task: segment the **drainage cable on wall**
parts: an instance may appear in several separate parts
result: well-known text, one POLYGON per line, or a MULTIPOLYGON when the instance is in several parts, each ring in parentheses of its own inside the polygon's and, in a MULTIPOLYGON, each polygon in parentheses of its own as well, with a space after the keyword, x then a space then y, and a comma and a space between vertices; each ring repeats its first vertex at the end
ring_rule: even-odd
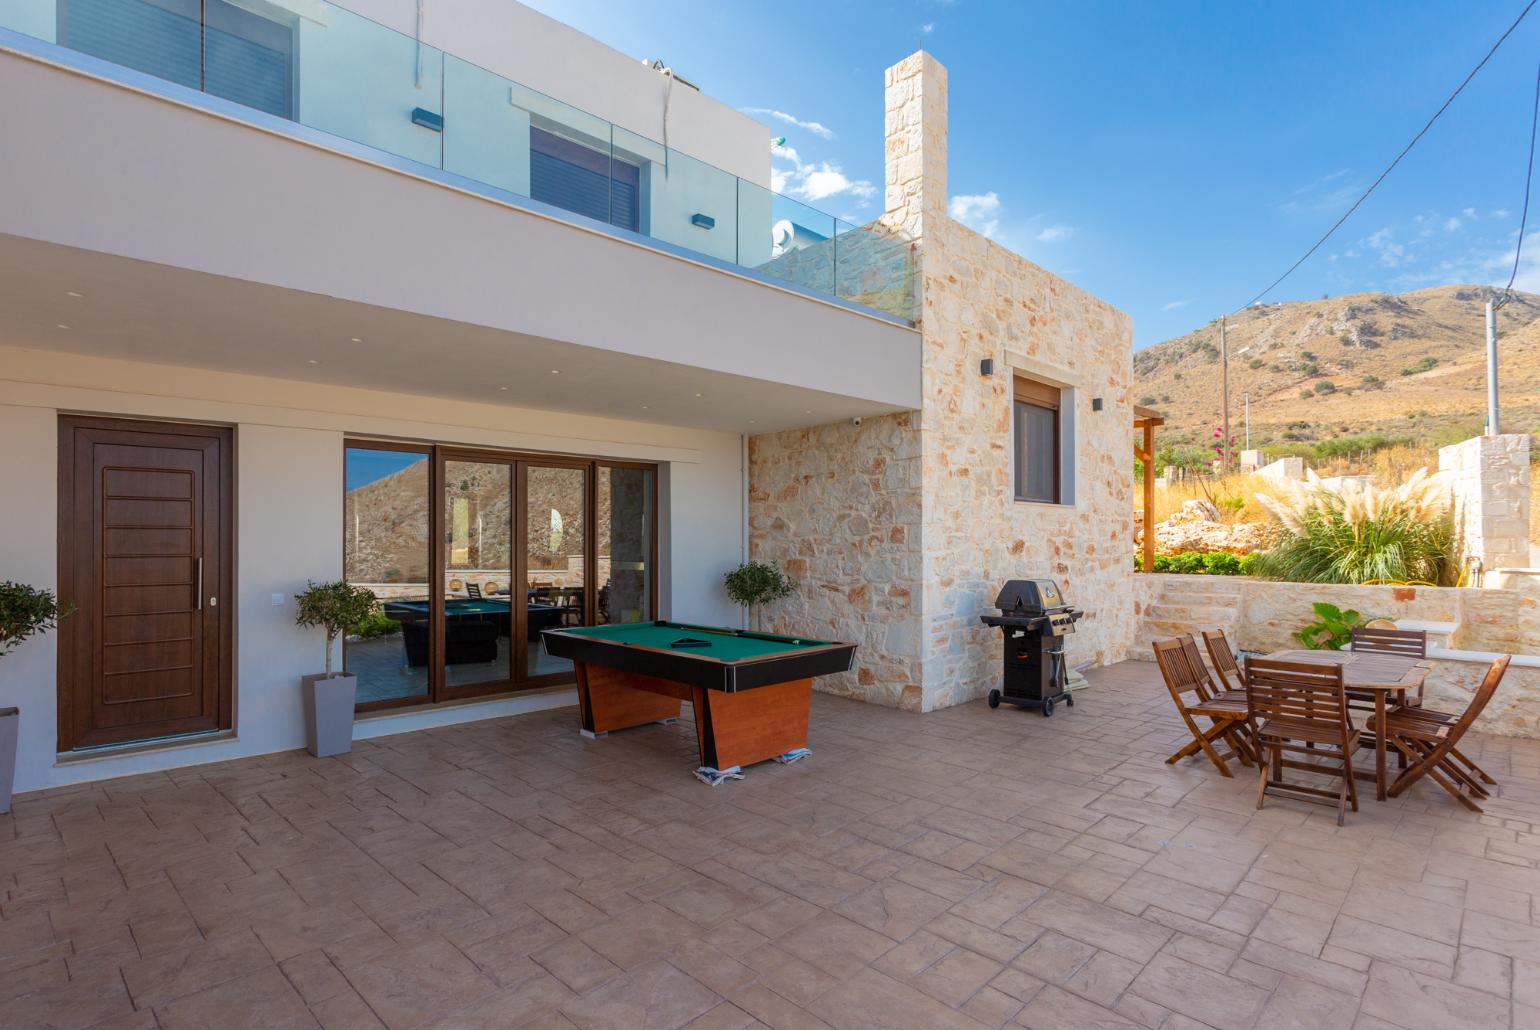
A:
POLYGON ((660 73, 664 78, 663 110, 662 115, 662 143, 664 147, 664 173, 667 180, 669 171, 669 152, 668 129, 672 87, 675 77, 672 68, 667 66, 660 60, 651 60, 643 59, 644 65, 660 73))

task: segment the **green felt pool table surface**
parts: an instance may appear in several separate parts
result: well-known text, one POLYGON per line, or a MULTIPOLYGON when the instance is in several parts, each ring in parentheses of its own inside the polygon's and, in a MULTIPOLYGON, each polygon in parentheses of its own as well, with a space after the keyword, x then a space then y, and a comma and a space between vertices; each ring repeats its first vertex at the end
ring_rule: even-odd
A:
MULTIPOLYGON (((510 613, 511 603, 506 600, 476 599, 450 599, 445 601, 446 615, 506 615, 510 613)), ((406 602, 387 602, 386 607, 421 613, 426 616, 429 609, 428 601, 408 601, 406 602)))
POLYGON ((666 622, 637 623, 566 629, 562 633, 615 643, 664 650, 678 655, 699 657, 725 662, 733 662, 830 646, 831 641, 751 633, 728 628, 666 622), (706 641, 709 646, 684 648, 672 646, 683 638, 706 641))

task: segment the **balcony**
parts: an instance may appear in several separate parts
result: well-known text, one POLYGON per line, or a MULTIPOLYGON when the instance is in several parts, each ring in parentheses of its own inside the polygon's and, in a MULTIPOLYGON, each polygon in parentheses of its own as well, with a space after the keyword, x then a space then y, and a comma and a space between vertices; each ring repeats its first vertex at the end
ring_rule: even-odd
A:
POLYGON ((915 320, 914 259, 909 242, 884 226, 850 224, 325 0, 288 0, 237 4, 217 0, 22 0, 0 7, 0 46, 54 59, 176 100, 192 97, 221 115, 615 236, 805 293, 846 302, 905 324, 915 320))

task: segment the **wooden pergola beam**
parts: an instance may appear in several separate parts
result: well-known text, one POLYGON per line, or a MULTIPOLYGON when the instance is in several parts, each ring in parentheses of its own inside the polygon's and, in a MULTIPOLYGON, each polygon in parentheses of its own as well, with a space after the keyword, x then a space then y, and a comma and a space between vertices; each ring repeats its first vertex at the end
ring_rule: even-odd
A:
POLYGON ((1151 408, 1135 405, 1134 428, 1142 432, 1142 441, 1135 441, 1134 454, 1143 464, 1143 498, 1144 532, 1142 563, 1142 571, 1148 573, 1153 571, 1155 558, 1154 501, 1155 475, 1154 470, 1155 442, 1155 428, 1165 422, 1165 418, 1151 408))

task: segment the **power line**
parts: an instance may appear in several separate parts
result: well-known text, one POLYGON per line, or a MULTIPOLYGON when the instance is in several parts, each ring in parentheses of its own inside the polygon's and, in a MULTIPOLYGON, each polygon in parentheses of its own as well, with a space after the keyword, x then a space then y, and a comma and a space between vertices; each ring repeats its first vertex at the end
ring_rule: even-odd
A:
POLYGON ((1498 39, 1480 61, 1411 140, 1359 198, 1354 203, 1308 251, 1275 280, 1244 306, 1248 307, 1259 301, 1291 275, 1323 245, 1348 219, 1364 202, 1408 154, 1491 58, 1540 0, 1531 0, 1518 17, 1498 39))
POLYGON ((1537 67, 1536 88, 1532 118, 1530 144, 1526 170, 1523 206, 1518 236, 1515 247, 1514 265, 1507 284, 1495 307, 1500 307, 1509 300, 1520 266, 1520 259, 1526 229, 1535 150, 1537 124, 1540 124, 1540 67, 1537 67))

